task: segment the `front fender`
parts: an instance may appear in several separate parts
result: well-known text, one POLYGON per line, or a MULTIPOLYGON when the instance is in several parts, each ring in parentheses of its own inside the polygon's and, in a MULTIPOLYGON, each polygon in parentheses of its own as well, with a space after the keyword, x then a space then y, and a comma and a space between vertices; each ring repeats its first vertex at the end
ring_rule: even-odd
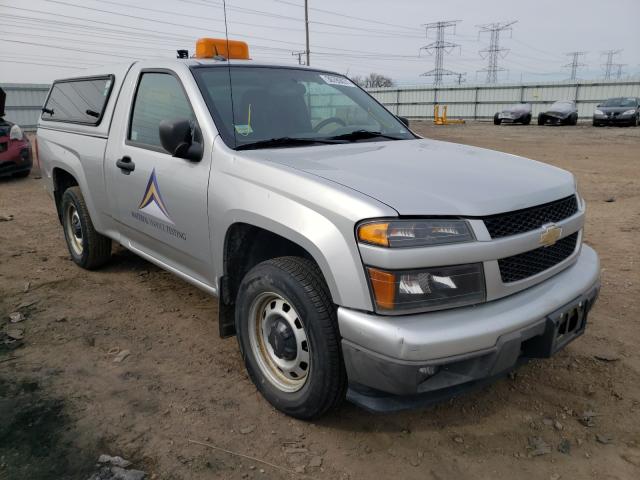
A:
POLYGON ((362 262, 355 239, 354 225, 363 218, 395 216, 396 212, 374 200, 348 188, 281 165, 247 159, 229 154, 222 155, 213 162, 216 167, 210 187, 209 203, 210 223, 213 227, 212 239, 216 278, 223 274, 224 247, 226 233, 231 225, 241 222, 273 232, 301 246, 312 256, 321 269, 335 304, 356 309, 372 311, 372 304, 362 262))

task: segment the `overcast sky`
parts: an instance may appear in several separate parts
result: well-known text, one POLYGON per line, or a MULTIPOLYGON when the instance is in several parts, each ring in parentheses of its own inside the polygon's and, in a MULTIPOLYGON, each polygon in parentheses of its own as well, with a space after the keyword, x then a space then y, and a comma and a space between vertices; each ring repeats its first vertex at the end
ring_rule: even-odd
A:
MULTIPOLYGON (((622 49, 613 62, 624 64, 623 73, 640 78, 640 0, 448 0, 444 1, 412 0, 310 0, 311 65, 355 75, 377 72, 390 76, 399 84, 432 83, 432 78, 419 76, 433 68, 434 58, 419 48, 435 40, 425 38, 423 24, 445 20, 460 20, 455 31, 448 28, 446 40, 460 45, 444 57, 444 68, 465 74, 467 83, 484 83, 486 73, 476 73, 487 65, 477 51, 487 47, 489 34, 478 35, 478 25, 494 22, 516 21, 511 30, 502 33, 500 45, 510 50, 500 60, 500 82, 564 80, 569 76, 567 51, 586 51, 578 77, 586 79, 602 78, 603 50, 622 49)), ((174 57, 177 48, 194 49, 195 39, 202 36, 218 37, 224 34, 222 0, 0 0, 0 82, 47 83, 57 78, 82 75, 83 69, 98 64, 122 62, 129 58, 174 57)), ((227 12, 230 37, 247 41, 253 58, 270 61, 298 63, 292 52, 304 50, 304 0, 227 0, 227 12)), ((456 81, 456 77, 446 77, 447 82, 456 81)))

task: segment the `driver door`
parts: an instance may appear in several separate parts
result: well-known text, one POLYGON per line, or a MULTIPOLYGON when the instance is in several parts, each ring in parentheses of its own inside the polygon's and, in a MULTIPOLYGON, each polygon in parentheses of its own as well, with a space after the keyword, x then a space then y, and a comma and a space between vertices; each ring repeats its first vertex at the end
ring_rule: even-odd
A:
MULTIPOLYGON (((212 285, 207 195, 211 162, 210 148, 206 148, 202 160, 195 162, 174 157, 162 147, 159 135, 159 125, 162 120, 173 120, 181 118, 198 121, 181 80, 175 72, 167 70, 132 69, 123 87, 122 97, 132 100, 119 102, 116 108, 112 133, 105 156, 105 168, 112 213, 119 224, 123 244, 128 248, 205 284, 212 285)), ((205 136, 203 145, 211 145, 213 140, 205 136)))

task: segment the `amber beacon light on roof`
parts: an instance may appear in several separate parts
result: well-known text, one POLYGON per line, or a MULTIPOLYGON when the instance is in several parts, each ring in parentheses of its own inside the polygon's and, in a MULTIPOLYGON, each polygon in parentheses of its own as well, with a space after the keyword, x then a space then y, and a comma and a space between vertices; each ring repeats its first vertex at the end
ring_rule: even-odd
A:
POLYGON ((246 60, 250 59, 248 44, 244 41, 209 38, 199 38, 196 43, 196 47, 195 58, 203 59, 208 58, 223 57, 226 59, 242 59, 246 60))

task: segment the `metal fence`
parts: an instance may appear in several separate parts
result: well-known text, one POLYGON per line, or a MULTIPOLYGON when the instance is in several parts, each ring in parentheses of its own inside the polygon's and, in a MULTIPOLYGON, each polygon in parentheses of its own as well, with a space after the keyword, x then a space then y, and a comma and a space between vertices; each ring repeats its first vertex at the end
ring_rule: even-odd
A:
POLYGON ((38 119, 45 101, 50 85, 44 84, 0 84, 0 87, 6 92, 5 119, 21 126, 24 130, 28 131, 36 129, 38 119))
POLYGON ((640 97, 640 81, 629 81, 559 82, 531 84, 465 85, 442 86, 437 88, 432 86, 368 89, 370 93, 396 115, 412 118, 433 118, 434 104, 447 105, 447 116, 452 117, 474 119, 492 118, 494 114, 508 105, 521 102, 531 103, 534 118, 557 100, 576 100, 579 117, 590 119, 597 104, 608 98, 615 97, 640 97))
MULTIPOLYGON (((521 102, 531 103, 534 117, 557 100, 576 100, 580 118, 590 118, 596 105, 607 98, 628 96, 640 97, 640 81, 620 81, 592 82, 583 81, 530 84, 468 85, 443 86, 436 88, 432 86, 420 86, 393 88, 368 89, 371 94, 395 114, 411 118, 433 118, 433 108, 436 104, 447 105, 449 117, 476 119, 492 118, 495 113, 510 104, 521 102)), ((0 84, 7 94, 5 119, 21 125, 25 130, 34 130, 50 85, 42 84, 0 84)))

